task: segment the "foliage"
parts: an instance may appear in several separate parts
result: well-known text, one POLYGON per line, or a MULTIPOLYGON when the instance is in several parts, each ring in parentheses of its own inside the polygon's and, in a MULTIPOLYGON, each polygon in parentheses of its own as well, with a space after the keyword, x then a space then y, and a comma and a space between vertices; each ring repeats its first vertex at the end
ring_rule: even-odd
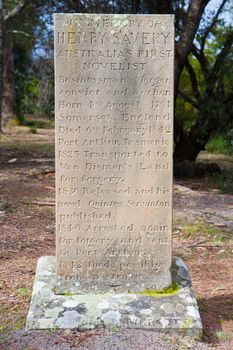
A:
MULTIPOLYGON (((15 72, 16 106, 17 104, 17 115, 22 121, 25 114, 36 114, 38 115, 45 114, 52 117, 54 110, 54 90, 52 60, 47 58, 49 50, 48 45, 51 45, 51 29, 49 32, 48 28, 50 21, 42 11, 43 11, 45 4, 40 6, 36 3, 28 9, 26 13, 24 12, 25 23, 23 27, 26 35, 16 36, 14 42, 15 72), (43 60, 37 52, 43 53, 43 60), (34 12, 35 17, 31 16, 34 12)), ((17 23, 15 25, 17 28, 17 23)))
MULTIPOLYGON (((223 20, 220 21, 220 25, 216 27, 216 22, 213 26, 214 18, 212 24, 209 24, 198 33, 196 41, 194 42, 192 51, 189 56, 182 74, 179 89, 179 96, 176 107, 176 117, 182 127, 183 137, 182 141, 189 140, 190 145, 184 142, 179 144, 179 138, 176 145, 175 156, 179 147, 179 156, 182 157, 182 148, 191 150, 190 154, 185 154, 190 160, 194 160, 200 151, 205 149, 206 145, 210 139, 215 140, 215 145, 222 146, 221 151, 227 152, 231 152, 232 135, 233 95, 232 89, 233 83, 233 52, 232 48, 233 38, 233 28, 229 25, 223 26, 223 20), (216 135, 222 135, 225 141, 222 142, 221 137, 216 135), (211 33, 211 38, 208 42, 207 38, 211 33), (210 30, 209 26, 213 25, 210 30)), ((213 145, 213 141, 207 145, 211 148, 213 145)))
POLYGON ((36 119, 30 119, 30 117, 25 115, 21 121, 21 125, 27 126, 31 128, 51 129, 54 128, 54 121, 53 119, 49 119, 41 118, 37 117, 36 119))
POLYGON ((220 340, 224 341, 228 341, 230 339, 230 335, 221 330, 217 330, 213 332, 216 337, 220 340))
POLYGON ((35 77, 31 76, 24 75, 19 73, 15 75, 16 81, 17 111, 18 118, 23 121, 23 116, 25 113, 32 114, 36 113, 37 109, 37 102, 40 95, 39 84, 38 80, 35 77))
MULTIPOLYGON (((52 116, 54 112, 54 84, 53 80, 41 81, 36 77, 32 75, 22 74, 19 73, 15 75, 16 79, 16 87, 17 115, 19 119, 23 122, 25 114, 30 114, 43 115, 52 116)), ((27 125, 27 123, 21 123, 24 125, 27 125)))
MULTIPOLYGON (((7 24, 7 31, 14 33, 15 81, 17 115, 22 121, 25 114, 45 114, 52 118, 54 114, 53 46, 53 33, 52 28, 54 12, 105 13, 140 13, 145 14, 156 13, 160 14, 169 13, 175 14, 176 55, 175 66, 175 95, 176 99, 175 118, 175 148, 174 157, 178 160, 188 159, 195 160, 199 152, 204 149, 210 138, 214 138, 216 133, 226 136, 226 146, 232 146, 233 122, 233 94, 232 90, 233 82, 233 29, 230 23, 230 15, 232 8, 230 0, 220 0, 215 9, 208 10, 207 5, 211 0, 174 0, 162 1, 118 0, 110 2, 106 0, 97 1, 93 0, 80 1, 72 0, 50 1, 44 0, 28 1, 23 9, 7 24), (224 16, 225 11, 228 11, 228 17, 224 16), (178 86, 180 91, 177 96, 178 86)), ((19 4, 19 0, 10 0, 5 2, 5 9, 6 13, 12 10, 19 4)))
POLYGON ((190 225, 185 226, 183 229, 183 231, 187 237, 194 235, 220 235, 222 234, 222 230, 218 228, 211 226, 210 225, 203 222, 197 222, 197 223, 190 225))
POLYGON ((231 131, 227 132, 229 133, 223 134, 217 133, 212 136, 208 142, 206 146, 207 151, 211 153, 231 154, 233 153, 233 142, 231 134, 231 131))
POLYGON ((38 133, 37 132, 37 127, 33 126, 30 127, 30 132, 34 134, 38 133))

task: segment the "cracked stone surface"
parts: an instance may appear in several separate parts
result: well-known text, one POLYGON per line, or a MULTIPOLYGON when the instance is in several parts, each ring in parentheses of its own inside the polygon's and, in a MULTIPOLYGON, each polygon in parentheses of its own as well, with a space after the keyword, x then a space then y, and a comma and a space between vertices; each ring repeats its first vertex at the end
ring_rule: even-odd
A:
POLYGON ((39 259, 37 267, 33 290, 32 297, 27 319, 27 329, 71 329, 86 330, 98 327, 112 327, 149 329, 151 330, 169 332, 183 332, 183 334, 197 337, 201 335, 202 329, 202 325, 195 297, 191 285, 191 280, 186 266, 181 258, 177 257, 173 257, 172 274, 173 283, 178 283, 179 289, 176 294, 153 296, 148 296, 141 294, 109 294, 92 294, 58 295, 54 293, 55 279, 55 264, 56 258, 53 256, 44 256, 39 259))

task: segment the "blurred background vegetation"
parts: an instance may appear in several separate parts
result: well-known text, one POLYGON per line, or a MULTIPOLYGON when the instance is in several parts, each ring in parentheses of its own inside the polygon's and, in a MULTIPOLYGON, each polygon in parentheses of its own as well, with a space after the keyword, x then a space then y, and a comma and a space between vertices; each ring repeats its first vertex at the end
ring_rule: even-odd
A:
POLYGON ((0 0, 0 122, 2 132, 10 122, 31 126, 32 132, 36 132, 37 127, 53 127, 54 111, 53 38, 53 13, 63 12, 92 13, 106 13, 161 14, 170 13, 175 14, 176 44, 175 77, 175 114, 174 157, 177 162, 186 160, 194 162, 200 151, 206 149, 211 152, 233 153, 233 52, 232 48, 233 38, 233 5, 232 0, 116 0, 109 1, 105 0, 64 0, 60 1, 46 0, 0 0))

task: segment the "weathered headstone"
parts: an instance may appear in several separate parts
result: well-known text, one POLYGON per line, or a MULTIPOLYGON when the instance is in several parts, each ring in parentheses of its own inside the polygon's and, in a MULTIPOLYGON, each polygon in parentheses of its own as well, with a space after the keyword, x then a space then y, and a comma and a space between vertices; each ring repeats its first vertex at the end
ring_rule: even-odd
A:
POLYGON ((57 252, 56 257, 43 256, 38 261, 31 303, 27 319, 27 329, 88 329, 99 326, 139 328, 170 332, 176 331, 197 337, 201 334, 202 326, 187 267, 179 256, 172 259, 171 235, 172 225, 173 76, 174 35, 173 30, 173 17, 169 15, 97 15, 57 14, 55 19, 56 123, 56 192, 57 252), (172 287, 161 294, 157 291, 172 284, 172 287))
POLYGON ((98 15, 56 14, 55 20, 56 130, 56 196, 57 246, 57 276, 56 291, 85 293, 89 292, 124 291, 140 291, 146 289, 161 289, 171 285, 171 277, 172 183, 173 119, 173 82, 174 32, 172 15, 98 15))

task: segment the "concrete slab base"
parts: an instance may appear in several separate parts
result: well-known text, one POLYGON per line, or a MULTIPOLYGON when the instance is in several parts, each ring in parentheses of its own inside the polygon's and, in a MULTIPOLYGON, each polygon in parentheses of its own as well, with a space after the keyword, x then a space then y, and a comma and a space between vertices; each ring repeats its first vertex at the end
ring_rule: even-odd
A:
POLYGON ((115 329, 119 327, 148 329, 163 332, 180 332, 186 335, 198 337, 202 334, 202 325, 195 297, 191 285, 191 280, 186 266, 181 258, 177 257, 173 257, 172 272, 173 283, 177 284, 179 288, 173 295, 168 293, 160 295, 152 292, 152 295, 138 294, 89 294, 83 295, 75 294, 57 295, 54 293, 55 283, 55 264, 56 258, 53 256, 43 256, 38 261, 31 302, 27 319, 27 329, 69 329, 86 330, 98 327, 108 327, 111 329, 115 329))

